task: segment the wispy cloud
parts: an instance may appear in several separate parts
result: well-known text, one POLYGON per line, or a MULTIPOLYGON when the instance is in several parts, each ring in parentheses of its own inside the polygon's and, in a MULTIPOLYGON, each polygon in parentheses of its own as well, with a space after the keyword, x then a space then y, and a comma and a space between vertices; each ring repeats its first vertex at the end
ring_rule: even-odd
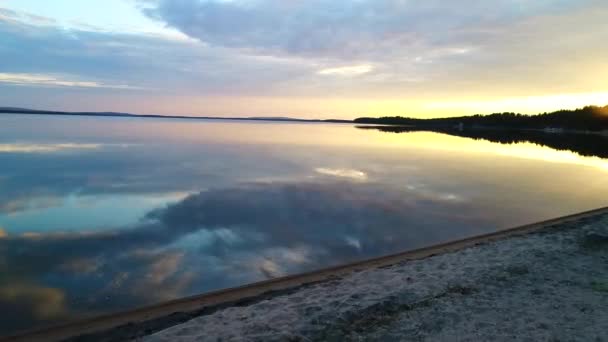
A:
POLYGON ((94 81, 85 81, 66 78, 60 76, 40 74, 14 73, 0 73, 0 83, 12 84, 24 86, 42 86, 65 87, 92 88, 102 88, 125 89, 137 89, 139 88, 126 85, 118 85, 106 84, 94 81))
POLYGON ((0 21, 21 21, 26 22, 32 25, 41 26, 51 26, 57 23, 54 19, 48 17, 36 15, 8 9, 4 8, 0 8, 0 21))
POLYGON ((97 149, 102 146, 99 144, 86 144, 70 143, 48 144, 37 144, 17 143, 12 144, 0 144, 0 153, 45 153, 56 152, 64 150, 85 149, 97 149))
POLYGON ((366 173, 362 171, 351 169, 346 169, 324 168, 316 168, 315 171, 320 174, 330 176, 336 177, 345 178, 362 181, 366 181, 368 177, 366 173))
POLYGON ((358 65, 338 67, 328 68, 322 69, 317 72, 320 75, 325 75, 348 76, 357 76, 365 74, 370 72, 374 69, 372 65, 362 64, 364 65, 358 65))

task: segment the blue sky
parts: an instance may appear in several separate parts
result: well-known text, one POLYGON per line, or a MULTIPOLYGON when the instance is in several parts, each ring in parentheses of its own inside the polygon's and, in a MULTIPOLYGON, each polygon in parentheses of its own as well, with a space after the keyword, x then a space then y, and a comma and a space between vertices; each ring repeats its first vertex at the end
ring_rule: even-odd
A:
POLYGON ((535 112, 593 104, 608 104, 608 65, 608 50, 604 42, 608 34, 608 2, 596 0, 460 0, 456 1, 362 0, 339 1, 323 0, 297 1, 247 0, 137 0, 81 1, 0 0, 0 105, 53 109, 226 116, 275 115, 348 118, 363 115, 404 115, 426 117, 505 111, 535 112))
POLYGON ((0 2, 4 8, 6 8, 49 18, 56 20, 58 24, 67 27, 77 27, 81 24, 86 24, 100 28, 118 31, 156 31, 161 30, 163 25, 147 18, 136 6, 136 1, 112 0, 106 0, 102 1, 90 0, 79 1, 69 0, 55 0, 51 1, 31 0, 8 0, 0 2))

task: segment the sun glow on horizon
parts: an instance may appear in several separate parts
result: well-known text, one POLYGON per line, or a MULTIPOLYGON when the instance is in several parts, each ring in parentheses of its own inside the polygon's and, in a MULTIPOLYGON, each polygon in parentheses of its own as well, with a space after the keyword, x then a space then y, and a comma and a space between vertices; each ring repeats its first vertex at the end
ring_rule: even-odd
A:
POLYGON ((528 96, 496 99, 494 100, 472 100, 435 102, 429 103, 426 107, 430 110, 451 110, 464 111, 479 114, 488 114, 498 112, 519 112, 523 114, 536 114, 564 109, 570 110, 580 108, 591 105, 604 106, 608 103, 608 92, 595 92, 593 93, 567 94, 559 94, 539 96, 528 96))

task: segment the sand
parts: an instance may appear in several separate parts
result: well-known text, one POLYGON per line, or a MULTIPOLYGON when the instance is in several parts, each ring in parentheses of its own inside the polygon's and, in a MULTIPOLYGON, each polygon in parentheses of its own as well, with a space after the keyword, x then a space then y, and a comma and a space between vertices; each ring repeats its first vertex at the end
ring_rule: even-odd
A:
POLYGON ((268 297, 245 305, 224 308, 138 339, 145 342, 180 341, 398 341, 608 341, 608 214, 572 222, 558 224, 530 234, 512 237, 418 260, 406 261, 386 267, 367 269, 334 279, 302 287, 295 291, 268 297))

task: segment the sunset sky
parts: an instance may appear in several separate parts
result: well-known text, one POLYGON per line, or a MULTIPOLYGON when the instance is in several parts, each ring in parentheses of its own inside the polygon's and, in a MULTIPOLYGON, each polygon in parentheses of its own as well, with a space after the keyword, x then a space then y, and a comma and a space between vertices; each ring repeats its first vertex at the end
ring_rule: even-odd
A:
POLYGON ((0 0, 0 106, 79 111, 119 111, 136 113, 220 116, 287 116, 307 118, 352 118, 360 116, 402 115, 416 117, 431 117, 509 111, 532 113, 608 103, 608 0, 343 0, 18 0, 0 0))

